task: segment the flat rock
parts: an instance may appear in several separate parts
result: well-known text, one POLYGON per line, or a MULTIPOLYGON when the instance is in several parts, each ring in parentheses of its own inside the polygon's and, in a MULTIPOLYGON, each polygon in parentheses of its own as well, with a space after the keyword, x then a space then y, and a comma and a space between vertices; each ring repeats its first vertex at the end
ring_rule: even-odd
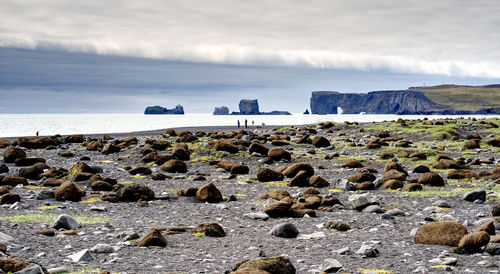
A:
POLYGON ((111 245, 107 244, 97 244, 89 250, 92 252, 97 253, 111 253, 115 252, 115 250, 111 245))
POLYGON ((72 261, 76 263, 81 262, 89 262, 94 261, 94 259, 91 254, 89 250, 90 249, 84 249, 80 251, 68 256, 66 256, 72 260, 72 261))
POLYGON ((367 194, 354 194, 350 196, 349 195, 348 200, 354 209, 359 210, 360 210, 368 206, 372 203, 367 194))
POLYGON ((325 238, 326 236, 326 234, 324 232, 320 231, 319 232, 315 232, 310 234, 301 234, 301 235, 297 237, 297 239, 304 240, 306 240, 318 238, 325 238))
POLYGON ((75 219, 68 215, 64 214, 62 214, 57 217, 53 224, 53 226, 55 229, 59 229, 74 230, 78 229, 80 225, 79 224, 75 219))
POLYGON ((320 267, 319 270, 323 272, 330 273, 338 272, 342 267, 342 265, 338 260, 331 258, 327 258, 322 262, 320 267))
POLYGON ((251 212, 253 213, 249 213, 242 215, 245 217, 255 220, 261 220, 265 221, 269 219, 269 215, 263 212, 251 212))

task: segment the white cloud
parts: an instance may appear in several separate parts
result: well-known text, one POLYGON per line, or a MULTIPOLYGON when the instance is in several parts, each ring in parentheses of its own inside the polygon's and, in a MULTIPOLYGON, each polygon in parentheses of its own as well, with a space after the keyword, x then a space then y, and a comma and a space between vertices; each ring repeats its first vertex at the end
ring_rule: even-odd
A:
POLYGON ((188 61, 239 64, 248 64, 367 70, 386 70, 398 72, 500 78, 500 50, 497 46, 500 39, 499 24, 500 3, 493 1, 476 1, 473 5, 467 1, 421 1, 399 0, 375 1, 348 0, 336 1, 295 1, 289 0, 232 1, 228 0, 209 2, 199 0, 177 1, 98 1, 94 0, 66 3, 62 1, 46 0, 24 4, 20 1, 10 1, 0 0, 0 46, 7 47, 62 49, 67 51, 188 61))

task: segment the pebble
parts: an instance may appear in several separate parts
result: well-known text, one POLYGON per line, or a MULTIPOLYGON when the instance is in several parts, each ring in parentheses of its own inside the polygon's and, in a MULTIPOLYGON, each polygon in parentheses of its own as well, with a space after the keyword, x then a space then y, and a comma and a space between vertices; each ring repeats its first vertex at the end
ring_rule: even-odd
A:
POLYGON ((390 210, 385 213, 390 215, 394 216, 406 216, 405 212, 403 210, 397 209, 392 209, 394 210, 390 210))
POLYGON ((362 245, 356 252, 356 253, 365 257, 377 257, 379 253, 379 251, 375 248, 369 245, 363 244, 362 245))
POLYGON ((326 236, 326 234, 324 232, 320 231, 319 232, 315 232, 310 234, 304 234, 300 235, 297 239, 306 240, 318 238, 325 238, 326 236))
POLYGON ((444 208, 451 208, 451 205, 447 202, 443 200, 439 200, 435 202, 431 205, 444 208))
POLYGON ((97 244, 89 250, 92 252, 97 253, 111 253, 115 252, 115 250, 111 245, 107 244, 97 244))
POLYGON ((67 257, 71 259, 74 262, 89 262, 94 260, 94 259, 90 253, 91 252, 87 249, 84 249, 80 251, 75 253, 68 256, 67 257))
POLYGON ((261 220, 265 221, 269 219, 269 217, 266 213, 262 212, 251 212, 253 213, 249 213, 242 215, 245 217, 255 220, 261 220))
POLYGON ((371 205, 367 207, 362 210, 363 213, 384 213, 384 212, 380 206, 376 205, 371 205))

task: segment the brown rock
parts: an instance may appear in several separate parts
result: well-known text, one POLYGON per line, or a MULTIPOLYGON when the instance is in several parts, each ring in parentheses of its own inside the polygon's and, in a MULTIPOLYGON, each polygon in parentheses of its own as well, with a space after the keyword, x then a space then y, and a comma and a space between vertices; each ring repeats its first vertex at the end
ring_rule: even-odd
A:
POLYGON ((403 173, 407 175, 407 172, 399 163, 390 161, 385 164, 384 171, 385 172, 392 170, 396 170, 403 173))
POLYGON ((0 195, 2 195, 10 192, 9 187, 7 186, 0 186, 0 195))
POLYGON ((309 178, 309 186, 319 188, 321 188, 329 186, 329 182, 323 178, 317 175, 314 175, 309 178))
POLYGON ((414 242, 418 244, 440 245, 457 246, 462 238, 463 236, 467 235, 467 229, 461 224, 457 222, 449 221, 441 221, 429 223, 419 228, 415 235, 414 242))
POLYGON ((331 230, 332 229, 338 230, 341 231, 346 231, 351 229, 349 225, 343 222, 339 221, 330 221, 326 223, 325 222, 324 227, 331 230))
POLYGON ((207 184, 206 184, 199 188, 196 194, 197 199, 203 202, 213 203, 217 203, 222 201, 223 199, 221 192, 220 192, 212 182, 211 182, 207 184))
POLYGON ((387 152, 382 152, 378 154, 379 158, 382 159, 390 159, 394 157, 394 154, 387 152))
POLYGON ((475 232, 484 231, 488 233, 490 235, 495 235, 495 228, 494 221, 492 220, 487 222, 486 222, 481 225, 477 228, 476 228, 475 232))
POLYGON ((310 177, 314 175, 314 171, 313 167, 309 164, 304 162, 300 162, 292 165, 287 168, 282 172, 286 177, 291 178, 295 177, 299 172, 300 171, 305 171, 307 175, 307 177, 310 177))
POLYGON ((317 209, 321 204, 322 200, 320 197, 316 196, 310 196, 305 199, 305 203, 304 207, 308 209, 317 209))
POLYGON ((248 166, 239 164, 240 165, 233 166, 230 171, 231 174, 248 174, 249 172, 249 168, 248 166))
POLYGON ((310 217, 316 217, 316 212, 312 209, 308 209, 294 208, 292 207, 289 212, 291 218, 302 218, 306 215, 308 215, 310 217))
POLYGON ((180 160, 186 161, 190 159, 190 152, 187 145, 184 143, 180 143, 173 149, 172 154, 173 158, 180 160))
POLYGON ((224 170, 229 172, 233 167, 240 165, 239 163, 232 161, 219 161, 216 166, 219 168, 223 168, 224 170))
POLYGON ((2 256, 4 257, 0 257, 0 269, 5 273, 12 273, 17 272, 22 270, 34 262, 15 257, 7 256, 2 256))
POLYGON ((95 181, 90 184, 92 190, 97 191, 111 191, 113 188, 114 187, 110 184, 104 181, 98 180, 99 181, 95 181))
POLYGON ((300 170, 289 182, 289 186, 292 187, 296 186, 299 187, 305 187, 309 186, 309 176, 308 172, 304 170, 300 170))
POLYGON ((262 154, 260 155, 266 156, 268 155, 269 149, 265 146, 261 144, 257 143, 251 143, 248 149, 250 154, 255 153, 262 154))
POLYGON ((138 239, 137 244, 138 247, 146 247, 150 246, 165 247, 167 246, 167 241, 165 237, 161 234, 161 231, 157 230, 152 230, 138 239))
POLYGON ((14 163, 17 159, 26 158, 26 153, 20 148, 16 148, 10 147, 6 149, 3 154, 4 160, 7 163, 14 163))
POLYGON ((334 206, 332 205, 338 204, 343 205, 341 201, 336 197, 328 197, 330 198, 323 199, 322 202, 321 206, 334 206))
POLYGON ((23 177, 10 176, 8 177, 4 177, 2 181, 1 180, 1 185, 6 185, 14 187, 20 184, 25 185, 29 184, 28 183, 27 179, 23 177))
POLYGON ((52 237, 56 235, 55 234, 54 230, 48 229, 42 229, 44 230, 40 230, 35 233, 36 234, 46 236, 52 237))
POLYGON ((101 140, 90 141, 86 146, 86 150, 89 151, 96 151, 102 149, 104 146, 101 140))
POLYGON ((133 168, 128 171, 131 175, 141 174, 146 175, 150 175, 152 172, 150 168, 145 166, 138 166, 134 168, 133 168))
POLYGON ((470 170, 450 170, 447 175, 447 178, 450 179, 457 179, 472 178, 479 179, 479 175, 470 170))
POLYGON ((84 135, 78 134, 74 135, 72 135, 65 138, 67 139, 65 139, 67 143, 83 143, 84 141, 84 135))
POLYGON ((444 180, 438 173, 432 172, 426 172, 428 173, 424 173, 419 177, 418 182, 420 184, 435 186, 443 186, 445 185, 445 181, 444 180))
POLYGON ((463 147, 467 149, 475 149, 480 148, 480 145, 478 140, 474 139, 470 140, 464 143, 463 147))
POLYGON ((54 192, 56 200, 61 201, 70 201, 77 202, 81 200, 81 197, 83 197, 85 193, 85 191, 79 189, 74 183, 70 181, 66 181, 56 188, 54 192))
POLYGON ((355 185, 355 188, 358 190, 371 190, 375 189, 375 184, 373 182, 369 181, 364 181, 366 182, 359 183, 355 185))
POLYGON ((279 161, 283 159, 286 160, 291 161, 291 154, 287 151, 284 149, 280 147, 275 147, 277 148, 273 148, 269 149, 267 156, 276 161, 279 161))
POLYGON ((205 236, 212 237, 224 237, 226 234, 224 230, 219 224, 212 222, 206 222, 197 226, 193 229, 193 233, 204 233, 205 236))
POLYGON ((217 151, 225 151, 231 153, 236 153, 239 151, 237 146, 230 140, 222 139, 223 140, 218 140, 215 142, 215 146, 214 146, 217 151))
POLYGON ((106 155, 111 154, 117 153, 121 151, 121 148, 119 146, 109 143, 108 144, 104 146, 101 152, 101 153, 106 155))
POLYGON ((410 184, 406 184, 402 189, 402 191, 410 192, 414 191, 418 191, 423 190, 423 188, 421 184, 417 183, 408 183, 410 184))
POLYGON ((2 138, 0 138, 0 148, 5 148, 11 145, 11 142, 9 140, 2 138))
POLYGON ((9 193, 11 192, 7 193, 6 193, 0 196, 0 204, 12 204, 17 202, 21 200, 21 199, 20 195, 13 193, 9 193))
POLYGON ((280 172, 275 171, 271 169, 267 168, 263 167, 265 168, 260 168, 257 173, 257 177, 259 181, 264 182, 277 181, 281 181, 284 179, 284 175, 280 172))
POLYGON ((405 180, 407 176, 405 173, 395 170, 396 169, 391 169, 383 174, 382 180, 385 181, 392 180, 390 179, 395 179, 400 181, 404 181, 405 180))
POLYGON ((386 181, 385 182, 382 186, 383 189, 398 189, 403 187, 403 183, 400 181, 395 179, 391 179, 386 181))
POLYGON ((323 147, 329 147, 331 145, 330 141, 326 138, 322 136, 315 136, 312 141, 312 144, 316 147, 318 148, 323 147))
POLYGON ((490 243, 500 243, 500 235, 493 235, 495 236, 490 236, 490 243))
POLYGON ((154 173, 151 174, 151 179, 158 181, 160 181, 164 180, 168 178, 168 176, 162 173, 158 172, 154 173))
POLYGON ((132 184, 127 184, 117 192, 117 197, 120 201, 127 202, 136 202, 140 200, 148 201, 153 200, 155 199, 155 195, 153 191, 148 187, 145 185, 140 184, 136 183, 130 183, 132 184))
POLYGON ((488 233, 484 231, 479 231, 463 236, 463 237, 458 244, 458 248, 464 251, 469 253, 480 252, 482 251, 482 247, 488 244, 490 240, 490 237, 488 233))
POLYGON ((359 183, 368 181, 372 182, 375 181, 376 177, 372 173, 366 172, 362 172, 353 175, 348 178, 348 180, 355 183, 359 183))
POLYGON ((440 159, 438 163, 435 164, 431 167, 438 169, 461 169, 461 166, 456 163, 455 162, 455 161, 448 159, 440 159))
POLYGON ((247 267, 243 267, 245 268, 241 268, 233 272, 230 273, 232 274, 270 274, 270 273, 266 271, 253 268, 247 267))
POLYGON ((170 160, 166 162, 161 166, 161 170, 166 171, 172 173, 186 173, 187 171, 187 167, 186 163, 180 160, 170 160))
POLYGON ((295 274, 296 270, 291 262, 288 258, 280 256, 276 256, 274 257, 266 257, 247 260, 237 263, 233 270, 237 271, 241 269, 247 268, 256 269, 260 270, 265 271, 271 274, 295 274))
POLYGON ((40 149, 45 148, 49 146, 57 146, 58 144, 55 140, 49 137, 21 137, 17 139, 20 146, 33 149, 40 149))
POLYGON ((264 208, 264 212, 270 216, 268 217, 274 218, 283 217, 287 217, 291 214, 290 213, 289 211, 293 204, 293 198, 291 202, 283 198, 283 200, 269 204, 264 208))
POLYGON ((363 167, 363 165, 360 161, 354 160, 347 160, 342 163, 342 167, 347 168, 358 168, 363 167))
POLYGON ((500 135, 499 137, 492 139, 488 140, 487 143, 488 144, 495 147, 500 147, 500 135))
POLYGON ((195 187, 189 187, 184 190, 181 190, 176 193, 180 196, 192 197, 195 197, 197 192, 198 192, 199 188, 195 187))
POLYGON ((283 198, 290 197, 290 195, 287 191, 283 190, 274 190, 270 192, 259 197, 261 199, 274 199, 279 201, 283 199, 283 198))
POLYGON ((85 163, 83 162, 78 162, 78 163, 74 165, 71 167, 69 172, 72 174, 83 173, 81 172, 87 173, 91 173, 95 174, 96 173, 94 169, 85 163))
POLYGON ((85 172, 81 172, 73 175, 73 179, 75 182, 86 181, 90 179, 95 174, 85 172))

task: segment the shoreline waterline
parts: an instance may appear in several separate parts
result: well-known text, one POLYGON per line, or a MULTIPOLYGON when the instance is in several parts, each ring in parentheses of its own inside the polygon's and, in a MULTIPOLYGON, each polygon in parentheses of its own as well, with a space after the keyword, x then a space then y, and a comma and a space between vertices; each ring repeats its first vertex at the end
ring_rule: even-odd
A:
POLYGON ((302 114, 282 115, 223 115, 201 114, 165 115, 121 114, 0 114, 0 137, 35 136, 38 131, 41 136, 49 136, 57 134, 65 135, 78 134, 94 135, 103 134, 131 134, 135 135, 159 132, 168 128, 210 128, 214 129, 226 127, 230 130, 237 129, 237 121, 240 120, 240 129, 245 128, 245 119, 250 129, 265 125, 271 127, 293 125, 302 125, 329 121, 342 123, 346 121, 353 122, 378 122, 395 120, 399 118, 413 120, 427 118, 431 120, 447 118, 475 118, 479 119, 500 118, 500 115, 403 115, 381 114, 340 114, 318 115, 312 114, 306 115, 302 114))

